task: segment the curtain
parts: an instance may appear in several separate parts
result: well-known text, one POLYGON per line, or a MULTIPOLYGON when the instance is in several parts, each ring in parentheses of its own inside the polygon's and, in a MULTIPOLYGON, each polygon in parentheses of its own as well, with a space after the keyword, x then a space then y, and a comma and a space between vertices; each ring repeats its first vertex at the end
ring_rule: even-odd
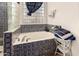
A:
POLYGON ((27 2, 25 3, 27 8, 29 12, 28 11, 27 15, 31 16, 31 14, 37 11, 41 6, 43 2, 27 2))

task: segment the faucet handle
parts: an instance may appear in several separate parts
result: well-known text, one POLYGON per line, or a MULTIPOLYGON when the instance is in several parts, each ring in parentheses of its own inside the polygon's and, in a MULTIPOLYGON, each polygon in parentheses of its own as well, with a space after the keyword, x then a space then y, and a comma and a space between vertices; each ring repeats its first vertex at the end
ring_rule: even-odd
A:
POLYGON ((26 41, 27 43, 29 39, 30 39, 32 38, 27 38, 26 41))

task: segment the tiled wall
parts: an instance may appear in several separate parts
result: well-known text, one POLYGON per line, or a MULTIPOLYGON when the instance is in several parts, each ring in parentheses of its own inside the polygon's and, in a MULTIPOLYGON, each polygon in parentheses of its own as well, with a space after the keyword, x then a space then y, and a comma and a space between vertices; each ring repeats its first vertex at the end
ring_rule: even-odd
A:
POLYGON ((28 10, 27 7, 24 2, 23 2, 21 7, 22 7, 22 12, 23 12, 23 19, 21 19, 20 24, 21 25, 21 32, 33 32, 33 31, 44 31, 47 23, 47 17, 46 17, 47 15, 46 14, 47 12, 46 12, 46 7, 45 6, 46 6, 46 3, 44 1, 41 7, 34 13, 31 16, 29 16, 27 14, 28 13, 28 10), (23 7, 22 6, 23 6, 23 7))
POLYGON ((44 5, 45 7, 45 3, 43 3, 41 7, 34 13, 33 12, 32 16, 28 16, 28 14, 27 16, 28 10, 24 2, 23 5, 24 9, 23 7, 24 12, 23 10, 24 19, 21 20, 21 24, 23 25, 32 24, 46 24, 46 20, 44 16, 45 16, 45 10, 44 12, 45 8, 44 5))
POLYGON ((3 32, 7 30, 8 28, 8 24, 7 11, 7 3, 5 2, 0 2, 0 37, 4 36, 3 35, 3 32))
POLYGON ((29 25, 21 25, 20 29, 21 31, 21 33, 27 32, 31 32, 42 31, 52 31, 50 30, 51 28, 52 27, 56 25, 44 24, 31 24, 29 25))
POLYGON ((9 25, 8 30, 11 30, 16 28, 20 26, 20 17, 21 19, 20 12, 21 12, 20 9, 20 4, 17 4, 17 2, 11 2, 13 3, 8 3, 8 18, 9 16, 8 21, 8 27, 9 25))
POLYGON ((20 27, 22 33, 26 32, 30 32, 41 31, 45 31, 46 25, 47 24, 31 24, 29 25, 21 25, 21 29, 20 27))

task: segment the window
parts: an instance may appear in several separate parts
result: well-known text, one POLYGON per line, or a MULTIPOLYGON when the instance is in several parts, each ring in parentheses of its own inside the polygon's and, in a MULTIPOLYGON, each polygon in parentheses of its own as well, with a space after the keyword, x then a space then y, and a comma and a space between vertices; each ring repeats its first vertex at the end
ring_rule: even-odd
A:
POLYGON ((44 19, 45 17, 45 13, 44 8, 45 10, 44 6, 45 8, 45 3, 43 3, 41 7, 34 13, 33 12, 32 16, 29 16, 27 15, 28 11, 26 6, 24 2, 23 4, 24 8, 24 13, 23 11, 24 15, 23 13, 24 17, 24 20, 22 20, 22 24, 27 24, 25 25, 30 24, 46 24, 46 20, 44 19))

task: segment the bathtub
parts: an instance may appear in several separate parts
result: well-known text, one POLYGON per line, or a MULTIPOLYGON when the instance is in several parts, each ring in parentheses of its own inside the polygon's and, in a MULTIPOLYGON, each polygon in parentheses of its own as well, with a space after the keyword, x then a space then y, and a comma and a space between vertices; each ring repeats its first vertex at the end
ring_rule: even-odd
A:
POLYGON ((26 43, 38 41, 47 40, 55 38, 54 37, 54 35, 52 33, 44 31, 39 31, 41 32, 32 32, 26 33, 22 33, 16 38, 14 43, 12 44, 14 45, 26 43))
POLYGON ((13 44, 13 55, 16 56, 37 56, 42 55, 40 56, 45 55, 54 55, 54 53, 56 49, 56 43, 54 37, 54 35, 52 33, 44 31, 39 31, 41 32, 33 32, 25 33, 21 33, 17 38, 13 44))

